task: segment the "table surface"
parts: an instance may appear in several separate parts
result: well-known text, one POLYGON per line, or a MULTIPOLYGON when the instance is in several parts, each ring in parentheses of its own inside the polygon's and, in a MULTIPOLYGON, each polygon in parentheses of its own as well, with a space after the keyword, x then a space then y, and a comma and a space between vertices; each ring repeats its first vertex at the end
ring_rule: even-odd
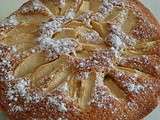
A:
MULTIPOLYGON (((28 1, 26 0, 0 0, 0 20, 4 18, 17 9, 23 2, 28 1)), ((160 0, 139 0, 143 3, 144 3, 147 8, 149 8, 156 17, 160 22, 160 0)), ((156 109, 149 115, 144 119, 147 120, 160 120, 160 106, 158 107, 156 108, 158 109, 156 109)))

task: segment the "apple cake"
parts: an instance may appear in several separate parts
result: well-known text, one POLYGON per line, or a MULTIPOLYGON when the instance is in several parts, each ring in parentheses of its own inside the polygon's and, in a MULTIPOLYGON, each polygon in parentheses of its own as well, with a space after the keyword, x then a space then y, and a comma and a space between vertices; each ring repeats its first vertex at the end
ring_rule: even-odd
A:
POLYGON ((142 119, 147 115, 158 105, 160 93, 160 26, 158 22, 150 12, 138 0, 29 0, 16 11, 0 22, 0 106, 2 110, 10 120, 138 120, 142 119))

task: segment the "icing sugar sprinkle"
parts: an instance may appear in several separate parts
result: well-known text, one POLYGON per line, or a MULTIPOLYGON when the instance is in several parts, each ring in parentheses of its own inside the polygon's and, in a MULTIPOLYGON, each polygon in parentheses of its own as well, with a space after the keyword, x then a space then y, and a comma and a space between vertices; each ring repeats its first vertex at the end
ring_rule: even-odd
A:
POLYGON ((141 92, 142 91, 144 91, 144 86, 140 85, 137 85, 132 83, 128 83, 127 86, 128 90, 131 92, 137 93, 137 94, 141 92))
POLYGON ((135 44, 135 41, 137 41, 133 38, 129 36, 127 36, 124 32, 123 33, 121 29, 114 25, 112 25, 111 29, 112 31, 109 36, 109 40, 107 37, 107 40, 111 41, 112 45, 117 49, 120 49, 126 46, 126 45, 129 46, 135 44))
POLYGON ((69 120, 67 118, 61 117, 56 120, 69 120))
POLYGON ((33 92, 32 95, 29 91, 30 81, 28 80, 22 79, 18 79, 18 80, 17 84, 14 85, 10 83, 8 83, 8 88, 7 95, 9 100, 17 101, 18 100, 18 96, 22 97, 22 99, 23 97, 25 101, 29 103, 29 102, 33 102, 37 103, 44 98, 43 97, 41 94, 40 94, 33 92))
POLYGON ((78 19, 82 21, 86 26, 91 27, 90 23, 91 21, 91 19, 90 19, 93 13, 92 11, 88 11, 78 17, 78 19))
POLYGON ((42 35, 41 36, 47 37, 45 36, 52 37, 52 35, 53 35, 57 32, 62 31, 62 27, 65 23, 69 21, 75 17, 75 13, 73 9, 70 9, 65 16, 61 16, 54 18, 52 18, 54 19, 42 25, 41 28, 42 35))
POLYGON ((10 48, 0 45, 0 80, 13 80, 14 78, 13 73, 13 69, 12 71, 13 67, 12 65, 15 58, 14 59, 13 55, 15 52, 14 47, 12 48, 10 48))
POLYGON ((29 4, 25 4, 20 8, 20 12, 23 13, 33 12, 38 11, 39 12, 43 11, 47 11, 47 13, 51 14, 51 13, 47 7, 42 4, 39 0, 33 0, 29 2, 27 3, 29 4))
POLYGON ((63 28, 62 28, 65 23, 68 22, 75 17, 75 13, 73 9, 69 9, 69 10, 66 14, 65 16, 61 16, 54 18, 50 21, 46 23, 41 26, 41 35, 38 39, 38 41, 40 44, 40 48, 42 48, 42 50, 46 50, 46 48, 48 52, 50 57, 57 56, 57 54, 67 53, 71 53, 75 51, 75 49, 77 46, 77 44, 73 38, 56 39, 52 38, 53 35, 57 32, 59 32, 63 30, 63 28))
POLYGON ((57 109, 61 112, 67 112, 66 104, 62 102, 62 97, 60 96, 55 96, 51 97, 48 97, 48 101, 49 103, 47 104, 54 105, 57 107, 59 108, 57 109))
POLYGON ((40 41, 40 45, 42 49, 50 49, 55 52, 59 54, 67 53, 71 53, 74 52, 77 46, 77 45, 73 38, 66 38, 57 40, 49 38, 45 38, 41 40, 40 41))
POLYGON ((46 36, 50 36, 50 37, 55 33, 59 31, 61 31, 62 24, 64 23, 64 17, 57 17, 51 21, 46 23, 41 27, 42 33, 42 35, 46 36))
POLYGON ((90 32, 81 32, 79 33, 83 36, 82 37, 86 38, 84 39, 88 41, 88 42, 95 43, 99 43, 103 40, 102 39, 99 34, 98 32, 94 31, 90 32))
POLYGON ((25 96, 27 93, 27 87, 29 83, 28 81, 22 80, 19 82, 17 83, 19 84, 16 84, 17 91, 22 95, 20 96, 25 96))
POLYGON ((94 13, 96 14, 92 16, 92 19, 94 19, 98 21, 100 21, 104 19, 112 10, 113 8, 113 4, 111 3, 107 0, 103 0, 102 4, 99 8, 99 9, 97 13, 94 13))
POLYGON ((22 112, 23 110, 24 109, 20 106, 13 105, 11 109, 11 111, 16 112, 22 112))
POLYGON ((23 97, 27 94, 27 88, 29 83, 27 82, 29 81, 26 81, 22 79, 23 80, 20 80, 14 87, 13 85, 13 89, 11 84, 7 85, 9 86, 7 93, 8 98, 9 96, 9 100, 13 100, 17 101, 17 97, 16 99, 15 94, 17 93, 21 94, 19 95, 23 97))
POLYGON ((10 26, 11 27, 18 25, 19 23, 17 20, 16 15, 13 15, 9 16, 9 17, 5 19, 0 22, 0 27, 10 26))
POLYGON ((110 101, 112 99, 117 99, 113 96, 111 94, 110 96, 108 92, 107 94, 107 91, 105 87, 106 86, 97 86, 97 88, 95 90, 95 94, 91 102, 92 103, 96 105, 97 107, 107 109, 107 108, 112 109, 114 109, 114 107, 112 106, 113 105, 108 102, 105 101, 110 101))
POLYGON ((67 92, 65 93, 69 92, 69 87, 67 82, 65 83, 57 89, 60 91, 65 92, 67 92))
POLYGON ((123 43, 121 38, 115 34, 112 34, 110 35, 112 44, 114 47, 115 48, 119 50, 120 48, 124 47, 124 43, 123 43))

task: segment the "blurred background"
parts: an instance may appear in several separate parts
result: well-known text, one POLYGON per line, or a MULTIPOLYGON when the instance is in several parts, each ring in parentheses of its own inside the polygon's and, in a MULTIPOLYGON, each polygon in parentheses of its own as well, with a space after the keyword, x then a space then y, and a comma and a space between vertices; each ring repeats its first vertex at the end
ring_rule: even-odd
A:
MULTIPOLYGON (((11 13, 17 9, 19 7, 25 2, 29 0, 0 0, 0 20, 1 20, 6 17, 11 13)), ((143 3, 144 3, 145 6, 152 11, 152 12, 160 22, 160 0, 139 0, 143 3)), ((158 108, 156 109, 149 115, 144 119, 146 120, 160 120, 160 107, 156 107, 158 108)), ((0 117, 0 120, 2 120, 4 119, 0 117)), ((0 115, 1 117, 1 112, 0 115)))

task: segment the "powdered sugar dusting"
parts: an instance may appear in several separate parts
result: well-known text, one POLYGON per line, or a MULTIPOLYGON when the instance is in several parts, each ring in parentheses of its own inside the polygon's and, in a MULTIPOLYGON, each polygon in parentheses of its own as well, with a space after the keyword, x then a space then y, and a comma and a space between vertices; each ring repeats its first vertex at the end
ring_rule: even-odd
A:
POLYGON ((112 101, 113 99, 117 99, 116 98, 108 93, 106 87, 104 86, 99 86, 98 88, 98 85, 96 89, 95 87, 95 91, 93 99, 91 100, 91 104, 95 105, 97 107, 105 109, 113 109, 114 111, 114 107, 112 105, 109 101, 112 101))
POLYGON ((120 15, 116 16, 116 18, 113 22, 113 24, 116 24, 116 28, 117 26, 120 30, 123 24, 124 24, 127 19, 128 15, 128 11, 127 10, 123 10, 118 14, 120 15))
POLYGON ((23 112, 23 108, 22 107, 17 105, 13 105, 10 111, 15 112, 23 112))
POLYGON ((77 19, 82 21, 86 26, 91 27, 90 23, 91 21, 91 17, 93 13, 92 11, 88 11, 83 14, 79 16, 78 17, 77 19))
POLYGON ((66 38, 57 40, 49 38, 43 38, 45 39, 41 39, 40 42, 39 40, 41 48, 45 50, 46 48, 47 50, 50 49, 54 52, 58 54, 61 54, 66 53, 64 54, 72 53, 74 52, 77 46, 77 44, 74 39, 70 38, 66 38))
POLYGON ((145 90, 148 86, 147 83, 143 85, 140 83, 139 82, 139 78, 141 81, 141 79, 145 80, 143 79, 149 79, 147 78, 141 78, 143 77, 139 74, 135 72, 136 73, 130 73, 127 71, 122 71, 120 72, 115 72, 117 73, 113 76, 115 76, 117 80, 121 81, 121 84, 122 82, 125 88, 126 86, 126 88, 129 92, 139 94, 145 91, 145 90))
POLYGON ((0 45, 0 78, 1 82, 3 79, 3 81, 8 80, 12 80, 14 79, 13 72, 13 66, 15 60, 16 62, 16 58, 14 57, 15 51, 14 47, 13 49, 9 47, 2 45, 0 45))
POLYGON ((129 84, 126 84, 128 90, 131 92, 137 93, 137 94, 143 91, 144 91, 144 86, 140 85, 138 85, 131 83, 127 83, 129 84))
POLYGON ((75 76, 75 79, 78 80, 87 80, 89 76, 89 72, 81 72, 75 76))
POLYGON ((89 33, 89 32, 85 34, 84 33, 84 37, 89 41, 91 41, 95 42, 99 40, 100 38, 100 37, 98 33, 94 31, 94 32, 89 33))
POLYGON ((112 43, 112 44, 114 47, 115 48, 119 50, 120 49, 124 47, 125 45, 122 41, 122 39, 118 36, 115 34, 111 34, 110 36, 111 38, 110 39, 112 43))
POLYGON ((95 13, 92 12, 94 11, 86 11, 85 13, 78 17, 78 19, 82 20, 88 27, 91 27, 90 22, 93 20, 99 21, 103 21, 109 14, 113 9, 114 7, 114 5, 117 5, 123 2, 121 0, 117 1, 110 0, 112 1, 106 0, 102 0, 102 2, 98 9, 99 10, 95 13))
POLYGON ((26 92, 27 94, 26 87, 28 85, 28 81, 22 80, 16 85, 16 87, 18 91, 21 95, 21 96, 25 96, 26 92))
POLYGON ((62 24, 64 23, 64 18, 62 17, 57 17, 51 21, 46 23, 41 27, 42 35, 45 36, 50 36, 50 37, 55 33, 59 31, 61 31, 62 24))
POLYGON ((70 20, 75 18, 76 14, 74 10, 75 9, 69 9, 66 14, 65 17, 66 20, 70 20))
POLYGON ((101 21, 111 12, 113 8, 113 4, 107 0, 102 0, 102 4, 99 8, 98 12, 96 13, 94 13, 96 14, 92 16, 92 19, 99 21, 101 21))
POLYGON ((133 10, 135 10, 134 14, 137 16, 138 16, 139 19, 136 25, 132 31, 132 33, 136 38, 141 40, 142 39, 147 39, 147 41, 149 37, 150 38, 154 36, 155 34, 156 32, 157 34, 157 29, 155 25, 148 21, 151 21, 147 19, 149 19, 149 18, 145 16, 140 12, 135 9, 133 10))
POLYGON ((135 39, 127 35, 122 31, 122 27, 125 22, 127 19, 128 11, 126 10, 122 10, 116 18, 115 20, 114 18, 113 25, 109 26, 111 27, 111 32, 109 36, 109 42, 110 40, 112 44, 115 48, 119 50, 120 49, 124 48, 126 46, 130 46, 135 44, 135 39))
POLYGON ((112 47, 113 52, 114 50, 115 56, 117 59, 118 60, 122 59, 121 58, 121 53, 123 49, 129 46, 131 46, 135 45, 136 41, 136 40, 122 31, 122 27, 125 22, 127 19, 128 11, 126 10, 122 10, 124 11, 121 11, 117 17, 112 21, 114 23, 110 24, 110 33, 106 38, 106 43, 111 45, 112 47))
POLYGON ((62 28, 64 24, 68 22, 74 18, 75 17, 75 13, 73 9, 69 9, 69 11, 67 12, 65 16, 61 16, 54 18, 50 21, 41 26, 41 35, 38 39, 38 40, 40 44, 40 48, 42 48, 44 50, 49 51, 49 56, 54 56, 58 54, 66 53, 66 54, 74 52, 77 46, 77 43, 76 43, 74 38, 55 39, 51 37, 57 32, 59 32, 63 30, 62 28))
POLYGON ((22 6, 19 10, 21 14, 22 13, 23 14, 31 12, 44 12, 50 15, 52 14, 49 9, 38 0, 32 0, 22 6))
POLYGON ((134 109, 138 109, 138 106, 136 102, 134 101, 129 101, 127 104, 128 108, 132 110, 134 109))
POLYGON ((83 14, 78 17, 79 20, 83 21, 83 23, 89 27, 91 27, 90 22, 93 20, 99 21, 103 21, 107 15, 111 12, 113 8, 113 4, 111 3, 107 0, 102 0, 102 3, 98 9, 99 10, 95 13, 92 12, 94 11, 87 11, 83 14))
POLYGON ((64 24, 68 22, 75 17, 75 14, 73 9, 70 9, 66 15, 65 16, 61 16, 54 18, 48 22, 41 26, 41 36, 43 37, 47 37, 45 36, 51 37, 57 32, 62 31, 62 28, 64 24))
POLYGON ((36 102, 36 103, 40 101, 41 100, 43 100, 43 96, 40 94, 33 92, 34 93, 30 93, 29 88, 30 90, 30 81, 25 79, 19 78, 17 82, 17 84, 13 85, 13 83, 8 83, 8 88, 7 93, 8 99, 12 101, 16 101, 20 98, 23 98, 27 103, 32 102, 36 102))
MULTIPOLYGON (((18 19, 17 21, 16 14, 15 16, 14 14, 10 16, 1 21, 0 22, 0 29, 2 29, 2 31, 6 29, 12 28, 19 24, 18 19)), ((0 34, 1 34, 1 33, 0 32, 0 34)))
POLYGON ((137 41, 133 38, 127 35, 123 32, 122 31, 120 27, 119 29, 116 25, 112 25, 111 28, 111 32, 109 36, 106 40, 111 41, 111 43, 113 46, 114 47, 118 50, 123 48, 127 46, 133 46, 136 42, 137 41))
POLYGON ((40 103, 45 100, 45 101, 48 106, 48 107, 53 108, 59 111, 60 112, 65 113, 63 112, 68 112, 68 110, 74 111, 74 108, 68 108, 67 101, 69 102, 70 100, 69 98, 65 97, 63 92, 67 92, 64 87, 66 87, 66 83, 63 87, 62 85, 63 88, 59 88, 58 91, 61 93, 63 93, 63 96, 62 94, 58 94, 58 96, 56 93, 52 95, 44 95, 44 94, 37 91, 32 91, 31 86, 31 81, 27 79, 24 79, 20 78, 13 82, 7 83, 8 89, 6 92, 6 96, 7 96, 9 101, 10 101, 9 105, 11 109, 11 111, 16 112, 22 112, 23 110, 27 110, 27 108, 23 109, 23 104, 18 105, 17 103, 23 99, 24 103, 27 104, 29 103, 30 104, 40 103))
POLYGON ((58 111, 63 112, 67 112, 66 104, 63 102, 63 98, 60 96, 54 96, 52 97, 48 97, 48 101, 49 103, 47 104, 54 105, 58 108, 58 111))
POLYGON ((98 43, 101 43, 102 42, 102 38, 100 36, 98 32, 94 31, 85 31, 87 32, 80 31, 80 35, 83 37, 81 38, 86 40, 86 42, 92 43, 96 43, 94 44, 98 43))
POLYGON ((58 88, 58 90, 66 93, 69 92, 69 86, 67 82, 65 83, 58 88))
POLYGON ((63 117, 61 117, 56 120, 68 120, 68 119, 62 116, 63 117))

